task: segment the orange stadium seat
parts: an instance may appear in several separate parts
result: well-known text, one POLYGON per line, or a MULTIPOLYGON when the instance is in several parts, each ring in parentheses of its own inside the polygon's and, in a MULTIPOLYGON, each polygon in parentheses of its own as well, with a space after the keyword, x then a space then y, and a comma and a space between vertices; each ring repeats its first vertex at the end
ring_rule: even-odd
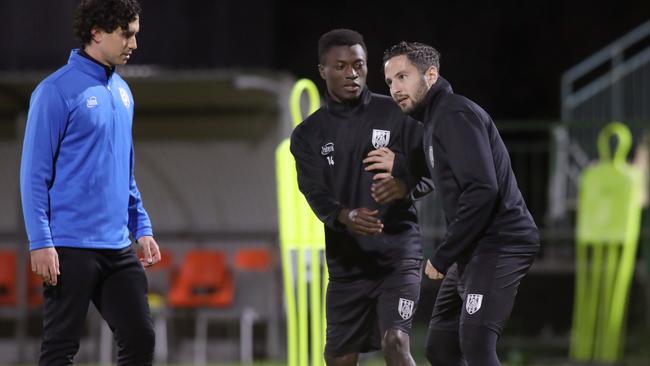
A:
POLYGON ((236 269, 250 271, 270 271, 271 269, 272 259, 270 251, 265 248, 252 248, 250 249, 242 249, 236 252, 234 264, 236 269))
POLYGON ((11 306, 15 305, 17 301, 16 280, 16 253, 12 250, 0 250, 0 306, 11 306))
POLYGON ((28 302, 29 305, 33 307, 38 307, 42 305, 43 301, 43 279, 32 272, 28 262, 27 270, 28 302))
POLYGON ((232 305, 234 296, 234 286, 232 275, 227 266, 226 256, 223 252, 211 250, 192 250, 186 253, 177 278, 173 282, 168 298, 169 305, 173 307, 226 307, 232 305))

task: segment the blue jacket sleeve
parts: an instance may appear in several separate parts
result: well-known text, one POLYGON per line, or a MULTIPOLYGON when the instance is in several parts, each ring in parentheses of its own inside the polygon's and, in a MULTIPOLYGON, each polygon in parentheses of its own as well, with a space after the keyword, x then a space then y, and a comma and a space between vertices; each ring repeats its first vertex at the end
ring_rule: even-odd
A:
POLYGON ((129 206, 128 210, 129 216, 128 223, 128 227, 132 235, 136 240, 144 236, 153 236, 152 226, 150 220, 142 202, 141 196, 136 183, 134 173, 134 150, 132 145, 131 149, 130 160, 130 173, 129 206))
POLYGON ((28 238, 30 250, 53 246, 50 224, 50 213, 49 192, 54 180, 56 157, 65 132, 69 113, 69 107, 60 90, 54 85, 47 83, 42 83, 34 92, 31 97, 22 151, 20 174, 20 185, 23 214, 28 238))

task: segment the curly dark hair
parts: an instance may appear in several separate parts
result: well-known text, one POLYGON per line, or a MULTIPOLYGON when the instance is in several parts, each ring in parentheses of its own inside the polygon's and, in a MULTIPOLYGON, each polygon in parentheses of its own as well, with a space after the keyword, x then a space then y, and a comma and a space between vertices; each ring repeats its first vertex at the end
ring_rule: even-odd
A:
POLYGON ((365 52, 367 53, 367 51, 363 36, 355 30, 341 28, 332 30, 322 35, 319 40, 318 45, 318 50, 319 62, 323 63, 325 55, 332 47, 339 46, 352 46, 357 44, 361 45, 365 52))
POLYGON ((107 32, 114 32, 118 27, 128 31, 128 25, 139 17, 141 10, 140 4, 135 0, 82 0, 75 11, 73 28, 76 38, 84 45, 88 44, 92 41, 91 30, 93 27, 97 27, 107 32))
POLYGON ((424 73, 432 66, 436 67, 436 69, 440 70, 440 62, 441 54, 433 47, 422 43, 414 42, 407 42, 403 41, 390 47, 384 52, 383 61, 384 65, 391 58, 402 55, 406 55, 409 61, 413 63, 420 72, 424 73))

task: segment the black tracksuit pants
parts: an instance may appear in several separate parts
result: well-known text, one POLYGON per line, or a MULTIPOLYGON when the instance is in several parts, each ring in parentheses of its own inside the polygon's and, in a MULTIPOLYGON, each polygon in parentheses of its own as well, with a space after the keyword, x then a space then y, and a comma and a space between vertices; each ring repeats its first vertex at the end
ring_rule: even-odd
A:
POLYGON ((148 285, 145 272, 132 247, 117 250, 103 249, 86 249, 59 247, 58 252, 61 273, 56 286, 45 285, 44 292, 43 319, 43 337, 39 366, 54 366, 71 365, 78 349, 90 301, 94 304, 113 332, 118 348, 118 365, 152 365, 155 338, 147 298, 148 285))
POLYGON ((473 255, 467 263, 458 262, 449 269, 439 289, 429 326, 427 341, 427 358, 432 366, 497 366, 501 365, 496 352, 496 344, 511 313, 519 286, 523 277, 527 274, 535 258, 535 252, 529 253, 487 253, 473 255))

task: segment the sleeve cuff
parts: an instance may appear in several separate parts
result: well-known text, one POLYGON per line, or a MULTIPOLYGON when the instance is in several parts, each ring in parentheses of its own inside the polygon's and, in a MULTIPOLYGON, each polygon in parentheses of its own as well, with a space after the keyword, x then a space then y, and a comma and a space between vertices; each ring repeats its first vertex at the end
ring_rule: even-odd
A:
POLYGON ((409 191, 411 191, 415 187, 416 183, 415 178, 411 174, 408 168, 408 164, 406 158, 402 154, 396 153, 393 166, 392 172, 392 176, 396 178, 400 179, 406 184, 409 191))
POLYGON ((331 221, 327 223, 327 226, 336 231, 343 231, 347 228, 338 220, 338 216, 343 208, 342 206, 337 208, 334 212, 331 217, 331 221))
POLYGON ((50 240, 43 240, 45 241, 31 242, 30 241, 29 250, 31 251, 44 248, 50 247, 54 247, 54 245, 52 241, 50 240))
POLYGON ((447 272, 451 264, 448 264, 435 255, 433 257, 429 259, 429 260, 435 269, 440 273, 444 275, 446 275, 447 272))
POLYGON ((153 236, 153 232, 151 228, 142 228, 144 229, 139 229, 134 235, 135 239, 137 240, 144 236, 153 236))

